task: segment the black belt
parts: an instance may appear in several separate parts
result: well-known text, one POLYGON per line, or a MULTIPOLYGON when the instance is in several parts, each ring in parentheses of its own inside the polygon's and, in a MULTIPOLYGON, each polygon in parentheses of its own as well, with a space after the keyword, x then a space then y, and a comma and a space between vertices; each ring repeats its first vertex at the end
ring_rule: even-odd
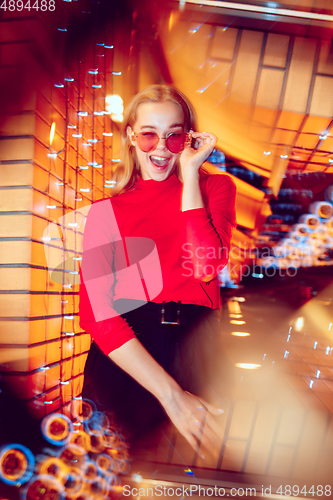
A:
MULTIPOLYGON (((160 303, 151 302, 143 303, 139 301, 130 300, 131 307, 130 311, 121 314, 124 318, 134 315, 142 316, 142 320, 150 319, 153 322, 164 325, 190 325, 201 317, 212 313, 212 309, 205 306, 190 304, 184 304, 180 301, 176 302, 168 302, 164 301, 160 303)), ((118 311, 124 310, 124 306, 128 303, 128 299, 119 299, 114 304, 114 308, 118 311)))

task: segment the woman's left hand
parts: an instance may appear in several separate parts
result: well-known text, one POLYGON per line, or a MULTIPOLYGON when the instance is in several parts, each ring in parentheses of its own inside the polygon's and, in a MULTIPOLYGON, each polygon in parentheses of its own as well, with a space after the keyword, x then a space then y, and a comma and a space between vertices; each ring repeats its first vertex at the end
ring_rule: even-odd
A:
POLYGON ((172 398, 160 398, 159 400, 171 421, 188 442, 196 453, 199 451, 200 443, 213 457, 218 452, 217 447, 217 443, 219 443, 222 431, 218 423, 215 421, 214 416, 219 416, 224 411, 214 407, 202 399, 186 391, 183 391, 179 386, 172 393, 172 398))
POLYGON ((181 172, 183 179, 189 175, 196 174, 203 163, 210 155, 214 149, 217 141, 217 137, 211 133, 201 132, 190 132, 192 138, 197 140, 197 149, 192 148, 190 143, 181 153, 180 160, 181 172))

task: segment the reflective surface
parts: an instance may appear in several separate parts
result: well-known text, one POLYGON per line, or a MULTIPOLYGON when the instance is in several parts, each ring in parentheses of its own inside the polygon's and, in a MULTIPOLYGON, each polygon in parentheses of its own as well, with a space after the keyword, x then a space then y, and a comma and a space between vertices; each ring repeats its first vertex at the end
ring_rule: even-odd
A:
POLYGON ((232 486, 250 484, 258 489, 258 485, 272 485, 277 489, 280 484, 299 485, 300 490, 292 492, 292 496, 301 496, 301 485, 330 485, 332 481, 333 427, 331 415, 333 408, 333 345, 332 312, 333 290, 331 278, 325 269, 317 269, 315 274, 312 270, 300 271, 295 277, 250 279, 240 289, 223 292, 224 300, 221 321, 221 339, 225 348, 226 361, 231 376, 221 389, 222 397, 212 392, 206 396, 214 403, 226 411, 218 419, 221 429, 219 444, 215 442, 216 456, 208 456, 203 448, 195 456, 181 436, 176 436, 171 429, 165 429, 151 441, 147 440, 136 454, 136 462, 131 471, 139 467, 144 478, 171 478, 178 474, 184 482, 190 468, 196 481, 207 486, 211 480, 224 486, 229 481, 232 486), (240 317, 244 323, 234 328, 234 316, 240 317), (204 461, 200 456, 202 452, 206 455, 204 461))

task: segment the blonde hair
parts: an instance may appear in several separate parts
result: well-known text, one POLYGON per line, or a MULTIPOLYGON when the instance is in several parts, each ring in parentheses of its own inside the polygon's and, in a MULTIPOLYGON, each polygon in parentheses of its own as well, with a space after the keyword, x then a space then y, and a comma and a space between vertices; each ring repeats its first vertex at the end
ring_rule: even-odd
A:
MULTIPOLYGON (((112 195, 119 194, 132 188, 137 180, 140 173, 140 169, 135 150, 130 140, 127 135, 127 127, 133 127, 137 119, 137 111, 140 104, 150 102, 172 102, 180 106, 184 115, 184 131, 187 132, 190 130, 197 131, 197 121, 196 114, 192 105, 184 94, 172 86, 168 85, 154 85, 144 89, 137 94, 135 96, 129 104, 125 112, 121 133, 122 137, 122 143, 121 162, 115 172, 114 177, 116 184, 112 191, 112 195)), ((177 166, 177 174, 179 177, 179 170, 177 166)))

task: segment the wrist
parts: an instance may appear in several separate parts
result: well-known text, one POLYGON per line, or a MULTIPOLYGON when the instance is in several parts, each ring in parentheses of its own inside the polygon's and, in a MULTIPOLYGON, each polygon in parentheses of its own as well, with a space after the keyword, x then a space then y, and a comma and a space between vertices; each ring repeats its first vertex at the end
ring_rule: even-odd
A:
POLYGON ((201 193, 199 178, 199 172, 194 172, 184 178, 183 179, 182 204, 181 209, 183 212, 185 211, 204 207, 204 205, 201 193))
POLYGON ((198 183, 200 178, 199 170, 194 170, 192 169, 186 172, 182 172, 182 177, 184 186, 185 185, 189 185, 194 183, 198 183))
POLYGON ((157 394, 155 395, 158 400, 161 404, 163 406, 174 400, 175 395, 182 392, 181 388, 174 379, 170 376, 169 377, 167 381, 166 379, 166 383, 161 386, 160 387, 157 394))

